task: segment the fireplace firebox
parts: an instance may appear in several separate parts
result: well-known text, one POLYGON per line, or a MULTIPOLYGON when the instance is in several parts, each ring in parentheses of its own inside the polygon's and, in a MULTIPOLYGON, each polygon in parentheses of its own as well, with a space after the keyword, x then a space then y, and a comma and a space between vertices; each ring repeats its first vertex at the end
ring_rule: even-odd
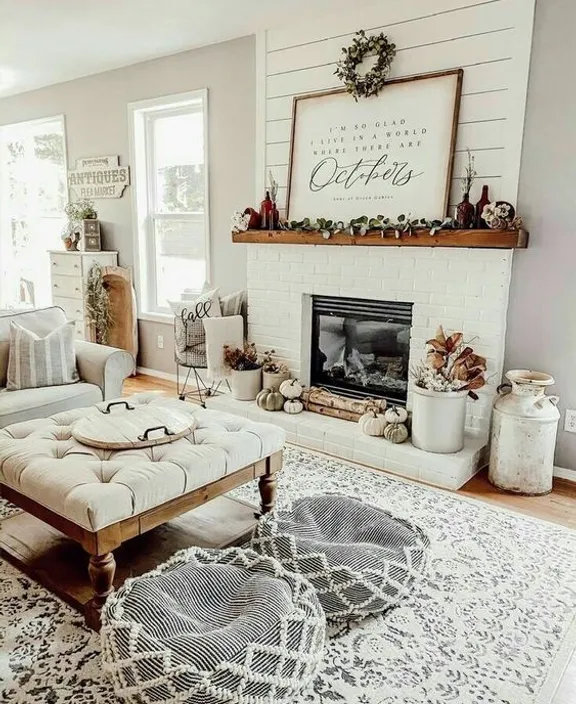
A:
POLYGON ((413 303, 395 302, 315 295, 306 297, 309 301, 309 311, 310 347, 307 356, 309 360, 309 384, 326 388, 336 393, 352 397, 380 397, 399 405, 406 404, 408 384, 410 339, 413 303))

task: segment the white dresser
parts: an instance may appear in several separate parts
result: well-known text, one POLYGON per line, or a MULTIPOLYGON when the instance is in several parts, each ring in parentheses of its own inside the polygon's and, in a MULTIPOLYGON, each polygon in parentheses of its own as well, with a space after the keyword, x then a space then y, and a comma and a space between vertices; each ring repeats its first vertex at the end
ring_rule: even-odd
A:
POLYGON ((89 272, 94 262, 99 263, 101 267, 112 266, 117 266, 118 252, 82 252, 50 251, 51 281, 52 299, 53 305, 60 306, 65 312, 68 319, 76 321, 76 338, 83 340, 88 338, 85 319, 85 288, 89 272))

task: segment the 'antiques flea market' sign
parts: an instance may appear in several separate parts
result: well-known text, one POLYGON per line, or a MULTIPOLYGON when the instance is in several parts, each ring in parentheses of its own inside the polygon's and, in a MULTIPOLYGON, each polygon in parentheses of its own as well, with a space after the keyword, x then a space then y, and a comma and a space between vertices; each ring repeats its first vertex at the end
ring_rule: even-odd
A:
POLYGON ((102 156, 76 159, 76 168, 68 171, 68 188, 74 191, 78 199, 120 198, 126 186, 130 185, 130 172, 127 166, 119 166, 119 156, 102 156))

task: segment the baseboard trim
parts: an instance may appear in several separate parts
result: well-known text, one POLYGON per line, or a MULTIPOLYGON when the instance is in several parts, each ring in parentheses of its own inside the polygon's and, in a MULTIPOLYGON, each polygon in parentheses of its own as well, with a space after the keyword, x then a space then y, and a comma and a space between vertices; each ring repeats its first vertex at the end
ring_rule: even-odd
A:
POLYGON ((157 378, 164 380, 170 381, 176 383, 177 379, 177 375, 156 370, 138 366, 137 369, 137 373, 140 374, 157 378))
POLYGON ((554 477, 560 478, 574 482, 576 482, 576 471, 566 468, 554 466, 554 473, 553 471, 554 477))
MULTIPOLYGON (((158 370, 138 366, 136 370, 138 374, 140 374, 177 383, 177 375, 168 373, 158 370)), ((205 381, 205 369, 198 369, 197 371, 200 377, 205 381)), ((179 376, 181 385, 186 377, 186 370, 185 367, 183 373, 179 376)), ((192 375, 190 380, 194 381, 194 376, 192 375)))

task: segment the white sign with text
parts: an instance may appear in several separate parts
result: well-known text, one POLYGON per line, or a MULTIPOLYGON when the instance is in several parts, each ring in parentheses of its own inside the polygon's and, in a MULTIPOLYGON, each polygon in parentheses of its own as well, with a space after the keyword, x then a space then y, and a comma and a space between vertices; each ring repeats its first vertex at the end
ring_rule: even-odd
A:
POLYGON ((75 169, 69 170, 68 175, 68 186, 75 194, 78 199, 120 198, 126 186, 130 185, 130 172, 128 166, 119 166, 119 156, 103 156, 101 157, 90 157, 77 159, 75 169))
POLYGON ((442 218, 447 210, 462 77, 462 70, 391 81, 386 84, 378 96, 362 98, 357 102, 345 90, 296 98, 295 102, 288 202, 288 216, 290 220, 297 220, 322 218, 345 221, 364 215, 371 217, 378 215, 393 218, 401 214, 412 213, 415 217, 442 218))

